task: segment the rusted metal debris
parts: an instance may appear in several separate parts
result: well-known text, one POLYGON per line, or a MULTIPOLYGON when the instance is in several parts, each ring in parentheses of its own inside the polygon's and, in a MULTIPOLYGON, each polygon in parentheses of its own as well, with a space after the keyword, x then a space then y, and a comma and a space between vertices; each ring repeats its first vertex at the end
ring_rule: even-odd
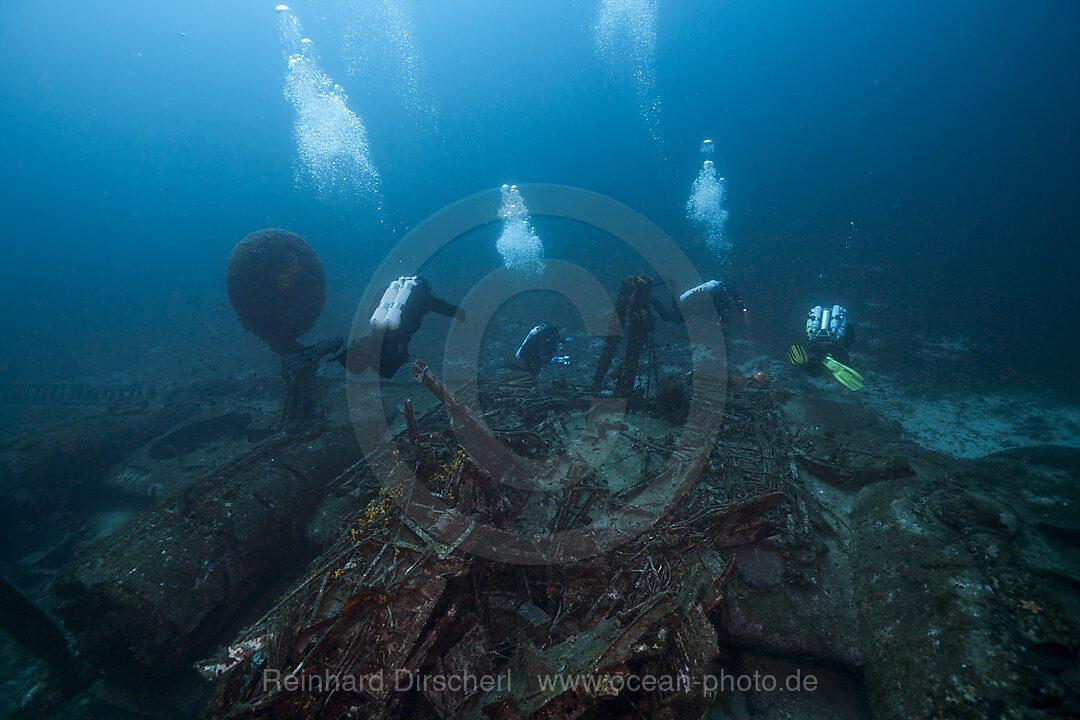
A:
POLYGON ((490 474, 500 478, 520 474, 522 469, 514 457, 488 427, 463 403, 431 372, 423 361, 415 361, 413 369, 414 377, 434 394, 443 404, 451 420, 451 429, 458 433, 466 434, 473 442, 473 452, 481 466, 487 468, 490 474))
POLYGON ((616 395, 626 396, 634 389, 641 352, 652 335, 655 325, 655 317, 650 310, 649 300, 653 285, 652 279, 646 276, 627 279, 634 285, 626 317, 626 347, 623 360, 618 370, 615 391, 616 395))
POLYGON ((652 278, 644 276, 623 278, 616 300, 615 308, 592 381, 591 390, 595 393, 601 390, 617 351, 622 334, 626 336, 625 350, 623 360, 616 370, 615 395, 627 397, 634 389, 640 357, 655 327, 655 318, 650 309, 649 300, 653 285, 652 278))
POLYGON ((167 677, 190 664, 194 652, 216 636, 229 621, 244 611, 260 585, 279 573, 284 563, 303 563, 304 524, 331 481, 350 465, 360 474, 359 451, 351 426, 330 425, 321 437, 299 444, 283 436, 270 440, 204 478, 184 492, 144 512, 115 533, 86 547, 58 575, 52 587, 57 613, 77 639, 82 655, 116 677, 167 677))
POLYGON ((413 407, 411 400, 405 399, 403 407, 403 411, 406 421, 406 426, 410 445, 415 447, 420 445, 420 434, 413 407))
MULTIPOLYGON (((530 389, 512 388, 500 396, 486 396, 487 405, 509 409, 487 417, 459 400, 420 362, 413 372, 444 404, 418 419, 408 406, 405 432, 365 461, 371 467, 388 460, 395 467, 370 505, 354 519, 341 541, 318 558, 279 604, 229 645, 234 649, 261 646, 255 653, 233 652, 198 663, 205 674, 239 658, 222 676, 208 718, 466 717, 517 718, 699 716, 710 702, 700 683, 717 651, 716 612, 735 562, 726 549, 770 535, 769 511, 784 502, 792 465, 782 438, 764 429, 762 416, 774 410, 764 393, 728 397, 729 409, 743 416, 712 453, 694 460, 698 483, 668 513, 606 552, 571 563, 520 565, 467 551, 472 529, 482 524, 514 531, 552 532, 596 526, 618 506, 643 509, 641 478, 618 486, 580 462, 551 467, 562 482, 556 487, 526 489, 502 484, 478 454, 506 452, 503 440, 513 438, 520 453, 552 458, 560 454, 589 394, 575 388, 540 398, 530 389), (627 690, 620 680, 630 674, 674 678, 673 688, 627 690), (431 499, 410 505, 421 486, 431 499), (458 442, 461 432, 469 432, 471 452, 458 442)), ((664 439, 637 440, 628 423, 600 425, 597 431, 626 446, 640 471, 649 468, 646 456, 672 451, 664 439)), ((671 456, 657 467, 661 478, 681 461, 671 456)))

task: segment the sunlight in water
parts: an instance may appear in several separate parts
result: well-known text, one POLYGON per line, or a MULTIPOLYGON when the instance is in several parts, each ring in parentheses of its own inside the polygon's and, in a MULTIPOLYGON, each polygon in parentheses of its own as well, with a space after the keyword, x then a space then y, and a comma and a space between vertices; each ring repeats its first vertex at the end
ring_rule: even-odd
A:
POLYGON ((350 110, 344 90, 320 70, 311 40, 303 37, 299 20, 287 6, 279 5, 277 9, 280 33, 288 65, 285 77, 284 95, 296 109, 295 132, 298 156, 297 186, 313 184, 318 195, 324 199, 359 201, 362 205, 381 211, 380 178, 371 155, 366 129, 361 118, 350 110))
POLYGON ((597 47, 601 56, 613 70, 628 67, 632 75, 641 118, 653 139, 659 143, 662 139, 660 117, 661 113, 660 102, 656 87, 656 24, 658 0, 601 0, 599 16, 595 29, 597 47))
POLYGON ((412 19, 403 0, 340 0, 345 24, 343 35, 343 53, 349 75, 355 77, 390 73, 394 90, 407 109, 421 116, 433 116, 438 110, 424 89, 424 74, 422 57, 417 46, 412 19))
POLYGON ((705 160, 698 176, 694 181, 691 195, 687 203, 687 212, 690 219, 704 228, 708 246, 719 255, 726 254, 732 247, 726 235, 725 228, 729 212, 722 207, 725 197, 725 178, 718 177, 714 164, 711 160, 705 160))
POLYGON ((541 261, 544 250, 542 242, 533 229, 527 208, 516 185, 503 185, 501 189, 501 203, 498 216, 504 221, 504 227, 495 247, 502 256, 506 267, 512 271, 535 277, 543 274, 544 267, 541 261))

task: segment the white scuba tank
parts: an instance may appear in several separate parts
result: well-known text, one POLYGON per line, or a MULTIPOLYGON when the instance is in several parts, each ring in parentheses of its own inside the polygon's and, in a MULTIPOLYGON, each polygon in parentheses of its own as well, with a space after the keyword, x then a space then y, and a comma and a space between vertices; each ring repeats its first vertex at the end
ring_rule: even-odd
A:
POLYGON ((680 303, 686 303, 691 296, 697 293, 705 291, 710 291, 722 284, 716 280, 710 280, 686 291, 679 298, 680 303))
POLYGON ((402 285, 398 292, 387 313, 385 321, 385 327, 390 330, 395 330, 400 327, 402 318, 402 311, 408 301, 412 291, 418 283, 417 277, 408 277, 406 278, 401 278, 402 285))
POLYGON ((370 318, 369 323, 373 329, 381 329, 385 328, 387 314, 391 307, 398 293, 401 289, 405 278, 401 278, 390 283, 383 295, 378 305, 370 318))
POLYGON ((844 337, 846 330, 846 307, 838 305, 834 305, 832 309, 832 317, 829 326, 829 333, 835 340, 839 340, 844 337))
POLYGON ((819 305, 814 307, 809 311, 806 327, 806 333, 809 338, 816 337, 822 326, 823 315, 824 311, 823 307, 819 305))
POLYGON ((832 308, 827 307, 823 309, 819 334, 828 336, 830 324, 832 317, 832 308))
POLYGON ((515 354, 515 358, 521 359, 521 353, 532 338, 541 332, 546 328, 546 324, 541 324, 534 327, 528 334, 520 346, 515 354))
POLYGON ((414 277, 402 277, 390 284, 385 292, 378 306, 370 319, 370 324, 373 329, 397 330, 400 326, 402 318, 402 310, 408 301, 412 291, 418 285, 418 279, 414 277))

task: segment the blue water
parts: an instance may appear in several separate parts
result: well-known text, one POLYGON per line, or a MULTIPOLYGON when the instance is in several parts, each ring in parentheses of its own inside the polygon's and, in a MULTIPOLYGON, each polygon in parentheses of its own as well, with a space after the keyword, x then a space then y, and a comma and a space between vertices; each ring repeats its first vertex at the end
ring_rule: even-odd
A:
MULTIPOLYGON (((643 121, 631 73, 604 64, 593 41, 598 2, 406 1, 424 70, 422 92, 438 111, 425 116, 401 101, 392 67, 350 75, 342 50, 349 3, 296 1, 291 6, 317 48, 321 69, 343 87, 349 106, 364 122, 381 182, 382 219, 346 198, 325 199, 296 177, 295 111, 282 94, 285 65, 273 3, 11 0, 0 7, 0 158, 3 181, 2 304, 7 335, 0 378, 17 383, 94 377, 144 368, 171 342, 198 354, 242 335, 226 305, 222 280, 227 252, 246 233, 269 225, 294 230, 312 243, 326 267, 330 291, 325 324, 346 323, 372 269, 403 232, 450 201, 506 183, 566 183, 609 195, 644 213, 679 241, 706 274, 725 274, 777 326, 801 322, 806 302, 826 288, 849 302, 883 302, 896 324, 979 338, 1009 363, 1048 382, 1068 384, 1075 330, 1080 128, 1080 6, 1074 2, 826 3, 693 2, 660 0, 656 29, 655 92, 660 101, 659 143, 643 121), (730 256, 721 267, 685 214, 687 195, 700 166, 699 143, 707 136, 715 141, 717 169, 726 179, 730 256), (852 220, 858 228, 849 252, 841 253, 852 220)), ((583 254, 572 241, 545 237, 548 256, 583 254)), ((467 260, 493 269, 500 261, 493 247, 467 260)))

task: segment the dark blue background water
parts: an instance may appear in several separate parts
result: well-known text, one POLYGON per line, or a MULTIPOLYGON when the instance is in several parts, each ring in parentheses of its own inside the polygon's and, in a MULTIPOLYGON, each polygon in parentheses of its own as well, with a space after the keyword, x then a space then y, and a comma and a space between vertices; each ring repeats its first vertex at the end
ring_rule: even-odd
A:
MULTIPOLYGON (((364 119, 384 185, 385 226, 375 225, 348 204, 329 205, 294 183, 293 109, 281 95, 284 65, 272 2, 102 3, 10 0, 0 7, 0 159, 3 181, 2 301, 6 338, 0 378, 15 381, 65 380, 148 364, 162 345, 191 343, 192 356, 207 352, 199 337, 225 343, 242 335, 224 302, 223 267, 230 248, 248 232, 268 225, 291 229, 309 239, 328 269, 330 324, 349 317, 369 271, 400 233, 449 201, 506 182, 558 182, 612 195, 650 216, 714 271, 683 211, 705 136, 716 141, 716 165, 727 181, 734 263, 723 271, 774 321, 799 327, 806 301, 825 289, 850 302, 882 302, 900 324, 975 337, 1027 372, 1065 378, 1076 363, 1061 352, 1075 347, 1080 101, 1080 5, 1074 2, 794 3, 660 1, 657 72, 665 145, 657 149, 640 121, 633 88, 602 65, 592 37, 598 3, 418 0, 409 4, 427 71, 426 90, 441 109, 437 123, 415 123, 388 86, 389 77, 348 78, 340 54, 341 8, 329 0, 292 5, 320 52, 322 66, 349 94, 351 108, 364 119), (845 269, 835 268, 852 219, 859 229, 845 269)), ((549 252, 559 254, 561 239, 548 237, 549 252)))

